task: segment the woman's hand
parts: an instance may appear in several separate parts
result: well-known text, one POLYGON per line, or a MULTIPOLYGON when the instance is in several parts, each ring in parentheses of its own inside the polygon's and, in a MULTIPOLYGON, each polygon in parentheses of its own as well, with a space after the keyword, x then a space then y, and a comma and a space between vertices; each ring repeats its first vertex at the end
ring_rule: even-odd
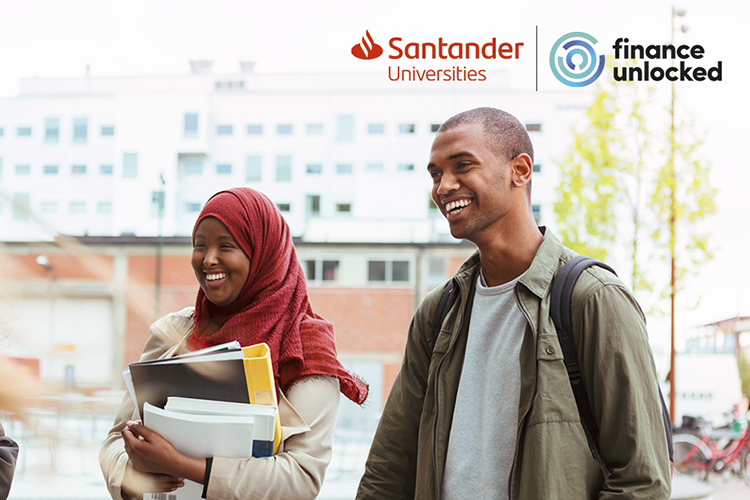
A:
POLYGON ((154 474, 145 472, 141 472, 131 467, 127 467, 125 473, 121 487, 122 494, 123 498, 133 498, 138 497, 146 493, 156 493, 171 492, 184 485, 184 479, 162 474, 154 474))
POLYGON ((170 442, 157 433, 145 427, 139 422, 128 421, 122 433, 126 451, 135 468, 142 472, 171 475, 177 477, 177 475, 172 473, 171 466, 175 461, 179 453, 170 442))
POLYGON ((122 433, 125 449, 135 469, 141 472, 166 475, 181 481, 186 478, 203 485, 205 470, 205 459, 189 457, 181 453, 168 441, 159 434, 147 428, 139 421, 135 422, 129 421, 122 433))

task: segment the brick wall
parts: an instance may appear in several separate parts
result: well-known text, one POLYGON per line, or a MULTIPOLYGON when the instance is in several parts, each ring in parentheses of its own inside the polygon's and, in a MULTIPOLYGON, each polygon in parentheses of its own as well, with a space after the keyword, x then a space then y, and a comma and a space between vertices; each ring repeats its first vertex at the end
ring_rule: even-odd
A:
POLYGON ((125 348, 124 356, 126 363, 137 361, 148 338, 150 324, 163 315, 194 305, 197 292, 199 288, 192 269, 189 255, 162 255, 160 302, 159 311, 156 310, 156 255, 151 255, 132 255, 128 257, 128 282, 126 294, 127 315, 126 313, 125 348))
POLYGON ((409 324, 414 311, 414 290, 402 288, 338 288, 318 287, 309 289, 311 303, 314 310, 334 324, 339 352, 373 352, 402 354, 405 347, 405 341, 409 324))

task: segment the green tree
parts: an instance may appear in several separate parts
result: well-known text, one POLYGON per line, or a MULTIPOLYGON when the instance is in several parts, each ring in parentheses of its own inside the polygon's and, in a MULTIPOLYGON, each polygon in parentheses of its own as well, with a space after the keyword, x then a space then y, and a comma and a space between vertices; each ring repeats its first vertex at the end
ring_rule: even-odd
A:
MULTIPOLYGON (((661 298, 669 295, 669 278, 649 271, 649 264, 656 259, 669 262, 671 257, 670 247, 678 250, 677 277, 682 277, 688 269, 696 270, 699 264, 711 258, 707 235, 700 230, 701 220, 715 212, 714 198, 715 190, 709 185, 710 164, 700 156, 701 141, 697 137, 694 124, 687 120, 678 121, 672 134, 669 116, 658 103, 656 90, 633 82, 615 82, 611 77, 612 59, 607 61, 609 78, 598 83, 592 104, 588 107, 584 122, 573 130, 574 139, 560 166, 561 178, 554 207, 559 232, 564 243, 580 253, 599 259, 616 260, 621 266, 626 261, 631 285, 641 300, 653 308, 661 298), (671 220, 673 191, 675 195, 675 219, 671 220), (675 162, 671 162, 672 140, 675 148, 675 162)), ((688 116, 681 111, 678 116, 688 116)))
MULTIPOLYGON (((643 230, 649 223, 648 212, 644 210, 644 190, 653 178, 656 169, 653 134, 648 125, 648 115, 654 106, 654 89, 639 86, 632 82, 615 82, 610 78, 599 83, 592 103, 587 109, 585 122, 574 129, 574 141, 561 163, 561 182, 557 189, 558 197, 554 205, 558 229, 565 244, 580 253, 602 260, 609 260, 614 251, 628 261, 628 273, 633 290, 650 292, 653 288, 645 276, 641 263, 644 259, 643 230)), ((610 76, 613 62, 611 58, 607 62, 610 76)))
POLYGON ((649 206, 655 215, 651 236, 660 257, 664 260, 671 259, 671 249, 675 250, 675 270, 677 289, 680 289, 686 274, 694 273, 699 266, 713 257, 709 244, 707 233, 701 229, 701 221, 716 212, 715 199, 716 189, 710 185, 711 163, 701 155, 700 148, 703 142, 695 132, 695 125, 687 110, 683 109, 675 114, 688 117, 677 122, 667 135, 668 148, 674 147, 674 154, 667 155, 663 166, 658 170, 649 206))

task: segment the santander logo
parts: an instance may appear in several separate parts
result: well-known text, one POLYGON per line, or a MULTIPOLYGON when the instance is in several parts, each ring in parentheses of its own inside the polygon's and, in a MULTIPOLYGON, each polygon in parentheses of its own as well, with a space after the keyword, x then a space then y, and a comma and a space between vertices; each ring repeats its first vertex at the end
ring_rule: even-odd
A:
POLYGON ((380 45, 376 44, 367 30, 366 31, 366 36, 362 38, 362 42, 353 46, 351 50, 352 55, 360 59, 367 60, 375 59, 382 55, 383 49, 380 45))

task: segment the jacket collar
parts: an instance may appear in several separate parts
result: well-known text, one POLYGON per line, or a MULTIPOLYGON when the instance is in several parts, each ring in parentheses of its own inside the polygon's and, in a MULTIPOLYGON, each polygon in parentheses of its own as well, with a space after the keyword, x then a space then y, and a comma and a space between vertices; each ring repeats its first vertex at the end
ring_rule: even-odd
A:
MULTIPOLYGON (((559 268, 563 250, 562 242, 549 230, 543 226, 539 228, 543 235, 543 240, 528 270, 524 273, 519 281, 523 285, 537 297, 542 298, 546 295, 553 279, 559 268)), ((470 258, 465 261, 456 273, 456 277, 460 280, 475 277, 481 265, 479 251, 475 251, 470 258)))
POLYGON ((563 248, 562 243, 553 233, 542 226, 540 229, 543 234, 543 240, 529 268, 524 274, 518 282, 522 284, 537 297, 542 298, 546 295, 554 277, 559 269, 563 248))

